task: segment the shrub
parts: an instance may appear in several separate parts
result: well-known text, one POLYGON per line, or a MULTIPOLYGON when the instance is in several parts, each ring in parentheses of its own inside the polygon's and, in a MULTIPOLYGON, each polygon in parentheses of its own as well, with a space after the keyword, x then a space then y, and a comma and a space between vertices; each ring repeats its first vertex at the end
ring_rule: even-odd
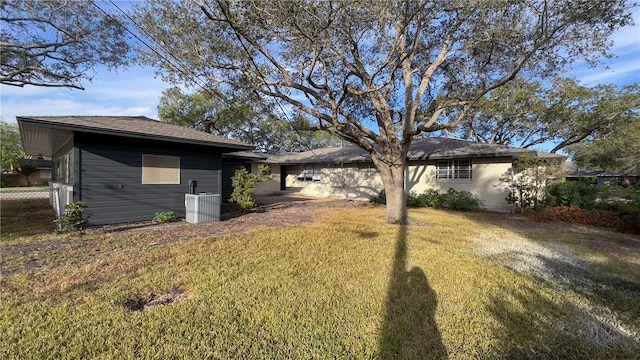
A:
POLYGON ((9 180, 4 174, 0 174, 0 188, 3 188, 9 186, 9 180))
POLYGON ((86 218, 85 220, 84 210, 87 206, 81 201, 75 202, 65 205, 65 210, 60 219, 55 221, 59 227, 58 232, 64 233, 76 231, 82 231, 86 226, 88 222, 86 218))
POLYGON ((568 182, 551 184, 545 188, 545 205, 552 207, 564 206, 569 207, 576 207, 587 210, 595 209, 598 205, 598 189, 584 182, 578 181, 574 182, 568 182))
POLYGON ((152 221, 154 223, 165 223, 174 222, 178 220, 177 215, 172 211, 165 211, 161 212, 156 212, 154 217, 152 221))
POLYGON ((511 190, 509 194, 505 199, 509 204, 513 204, 520 209, 532 208, 539 211, 544 205, 545 187, 551 178, 562 178, 561 163, 554 160, 546 161, 530 155, 523 155, 514 162, 512 168, 500 178, 500 182, 504 188, 511 190))
POLYGON ((412 191, 407 195, 406 199, 406 203, 407 207, 423 207, 425 206, 422 201, 421 196, 415 192, 412 191))
POLYGON ((430 189, 426 191, 420 196, 422 197, 422 201, 426 207, 432 207, 437 208, 441 207, 441 203, 442 199, 441 195, 438 190, 430 189))
POLYGON ((619 201, 615 203, 615 208, 618 212, 621 219, 626 222, 631 224, 635 224, 640 226, 640 194, 634 193, 627 198, 627 199, 619 201))
POLYGON ((269 170, 268 166, 259 166, 259 174, 252 174, 244 167, 237 169, 231 180, 232 180, 233 191, 229 201, 236 202, 240 207, 244 211, 257 207, 257 203, 255 201, 255 185, 259 182, 265 181, 269 178, 268 174, 269 170))
POLYGON ((255 201, 255 180, 251 173, 250 174, 245 167, 236 170, 232 179, 233 191, 229 201, 235 202, 244 210, 255 208, 257 205, 255 201))
POLYGON ((438 191, 433 189, 430 189, 421 194, 413 192, 407 195, 407 206, 412 207, 432 207, 436 208, 441 207, 441 199, 442 195, 438 191))
POLYGON ((370 202, 374 204, 385 205, 386 205, 386 195, 385 190, 381 190, 377 195, 370 198, 370 202))
POLYGON ((454 189, 450 188, 447 192, 440 195, 440 206, 448 209, 462 211, 468 211, 472 210, 477 209, 482 205, 482 201, 475 195, 467 191, 457 191, 454 189))
MULTIPOLYGON (((440 194, 438 190, 430 189, 421 194, 414 192, 407 194, 406 202, 408 207, 423 207, 444 208, 453 210, 466 211, 477 209, 482 205, 482 201, 475 195, 467 191, 457 191, 451 188, 445 193, 440 194)), ((384 190, 375 196, 370 198, 370 202, 375 204, 386 205, 386 196, 384 190)))

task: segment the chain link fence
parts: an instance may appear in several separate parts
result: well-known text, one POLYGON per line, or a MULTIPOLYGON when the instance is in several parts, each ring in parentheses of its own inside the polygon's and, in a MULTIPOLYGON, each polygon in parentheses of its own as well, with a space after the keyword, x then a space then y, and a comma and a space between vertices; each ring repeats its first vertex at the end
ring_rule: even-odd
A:
POLYGON ((17 187, 13 188, 0 188, 0 200, 32 199, 48 199, 49 197, 50 191, 49 187, 17 187))

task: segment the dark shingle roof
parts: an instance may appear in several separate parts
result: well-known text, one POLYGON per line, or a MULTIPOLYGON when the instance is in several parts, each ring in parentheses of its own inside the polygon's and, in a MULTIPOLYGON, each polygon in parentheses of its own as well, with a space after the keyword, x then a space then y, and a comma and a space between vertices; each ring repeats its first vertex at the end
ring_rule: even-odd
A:
POLYGON ((185 127, 165 123, 142 116, 21 116, 16 119, 21 122, 64 130, 68 130, 101 133, 130 137, 137 137, 176 142, 229 148, 238 150, 245 149, 253 149, 251 145, 185 127))
MULTIPOLYGON (((490 157, 507 157, 516 158, 526 154, 536 155, 541 158, 547 159, 562 158, 565 156, 532 150, 492 144, 475 143, 457 139, 443 138, 425 138, 413 140, 408 155, 408 160, 415 160, 490 157)), ((350 163, 371 161, 370 155, 364 150, 352 145, 347 146, 317 149, 310 151, 269 156, 268 162, 287 164, 320 163, 350 163)))
POLYGON ((609 172, 598 170, 575 170, 566 176, 571 178, 588 177, 607 177, 630 176, 640 176, 640 173, 631 173, 627 174, 621 173, 609 172))
POLYGON ((231 152, 222 154, 223 158, 232 158, 250 160, 264 160, 268 159, 268 154, 264 153, 259 153, 248 151, 239 151, 235 152, 231 152))
POLYGON ((21 163, 25 162, 34 165, 36 168, 41 169, 51 169, 52 167, 52 162, 51 160, 41 159, 20 159, 19 162, 21 163))

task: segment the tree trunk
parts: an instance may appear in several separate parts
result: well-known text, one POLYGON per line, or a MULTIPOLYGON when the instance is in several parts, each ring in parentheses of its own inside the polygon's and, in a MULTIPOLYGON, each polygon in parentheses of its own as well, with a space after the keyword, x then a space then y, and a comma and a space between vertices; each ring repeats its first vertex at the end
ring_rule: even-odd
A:
POLYGON ((405 189, 405 179, 406 159, 403 159, 400 163, 396 162, 390 166, 387 162, 373 160, 379 171, 386 195, 386 219, 388 223, 397 224, 407 224, 407 213, 405 189))

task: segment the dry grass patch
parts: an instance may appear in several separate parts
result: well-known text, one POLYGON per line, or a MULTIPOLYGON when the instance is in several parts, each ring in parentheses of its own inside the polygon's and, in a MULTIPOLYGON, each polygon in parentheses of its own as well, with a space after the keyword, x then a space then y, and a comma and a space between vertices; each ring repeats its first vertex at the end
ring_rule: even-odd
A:
MULTIPOLYGON (((634 356, 639 350, 637 339, 630 337, 603 345, 586 341, 566 327, 589 328, 598 315, 578 304, 576 298, 598 303, 591 297, 528 273, 515 271, 493 258, 477 255, 478 244, 470 239, 490 233, 516 234, 526 241, 537 241, 519 230, 491 223, 491 214, 462 214, 424 209, 411 211, 411 216, 422 225, 392 226, 382 222, 383 208, 319 208, 316 222, 296 226, 268 228, 235 235, 191 238, 150 247, 152 232, 127 232, 64 237, 69 246, 38 249, 39 267, 28 266, 32 254, 11 253, 0 288, 0 357, 5 358, 412 358, 621 358, 634 356), (185 293, 176 301, 134 312, 122 306, 132 299, 148 301, 149 295, 171 294, 176 288, 185 293)), ((21 238, 20 247, 42 242, 42 238, 21 238)), ((638 332, 639 324, 624 323, 632 331, 638 332)), ((3 244, 3 251, 12 252, 12 245, 3 244)))
POLYGON ((48 203, 48 199, 9 199, 0 201, 0 233, 3 243, 26 236, 30 236, 49 233, 54 231, 55 212, 48 203))

